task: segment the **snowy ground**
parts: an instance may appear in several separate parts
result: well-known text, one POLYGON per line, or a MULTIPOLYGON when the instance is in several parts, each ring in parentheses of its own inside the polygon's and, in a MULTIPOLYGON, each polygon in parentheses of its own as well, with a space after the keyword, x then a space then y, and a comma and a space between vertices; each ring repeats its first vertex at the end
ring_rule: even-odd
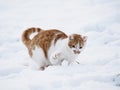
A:
POLYGON ((0 90, 120 90, 120 0, 0 0, 0 58, 0 90), (33 70, 23 65, 26 62, 30 60, 30 59, 27 53, 27 50, 21 41, 21 35, 23 31, 27 28, 33 26, 40 27, 44 29, 56 28, 61 30, 68 34, 74 33, 78 33, 89 36, 86 47, 83 53, 76 59, 81 63, 79 64, 74 63, 74 64, 68 67, 65 63, 61 66, 55 66, 47 68, 45 71, 39 71, 33 70))

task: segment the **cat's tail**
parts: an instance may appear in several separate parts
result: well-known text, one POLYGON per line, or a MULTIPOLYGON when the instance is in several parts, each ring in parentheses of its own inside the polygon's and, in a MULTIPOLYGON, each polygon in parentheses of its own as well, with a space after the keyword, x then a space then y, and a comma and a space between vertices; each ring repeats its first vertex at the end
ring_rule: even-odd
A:
POLYGON ((30 45, 31 41, 30 36, 31 34, 37 32, 39 32, 43 29, 37 28, 32 28, 34 27, 30 28, 29 28, 23 32, 22 36, 22 40, 24 44, 28 47, 30 45))

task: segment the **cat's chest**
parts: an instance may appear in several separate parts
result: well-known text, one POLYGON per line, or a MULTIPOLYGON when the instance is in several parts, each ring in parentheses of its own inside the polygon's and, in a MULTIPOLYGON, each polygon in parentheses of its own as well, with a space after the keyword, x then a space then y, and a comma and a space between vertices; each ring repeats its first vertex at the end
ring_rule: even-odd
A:
POLYGON ((63 52, 65 59, 70 61, 74 61, 78 55, 75 54, 71 51, 73 50, 69 50, 65 49, 67 50, 63 50, 63 52))
POLYGON ((62 41, 62 40, 58 42, 57 41, 56 45, 52 45, 49 50, 48 53, 49 58, 51 55, 52 54, 55 52, 58 52, 62 53, 62 54, 64 58, 64 59, 72 61, 73 60, 77 57, 77 55, 73 53, 72 48, 71 50, 68 46, 68 44, 66 40, 62 41))

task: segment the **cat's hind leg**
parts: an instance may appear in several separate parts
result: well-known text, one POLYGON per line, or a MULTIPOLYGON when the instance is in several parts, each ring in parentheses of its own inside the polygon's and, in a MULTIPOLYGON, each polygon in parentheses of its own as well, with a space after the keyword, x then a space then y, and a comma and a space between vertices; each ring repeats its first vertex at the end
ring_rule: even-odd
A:
POLYGON ((46 61, 47 61, 44 55, 44 53, 42 49, 42 48, 36 46, 34 50, 32 51, 33 53, 32 57, 33 61, 36 63, 36 69, 39 70, 44 70, 46 66, 46 61))
POLYGON ((40 60, 31 60, 30 63, 30 68, 36 70, 41 70, 41 71, 45 70, 46 64, 44 61, 43 59, 43 61, 39 59, 40 60))

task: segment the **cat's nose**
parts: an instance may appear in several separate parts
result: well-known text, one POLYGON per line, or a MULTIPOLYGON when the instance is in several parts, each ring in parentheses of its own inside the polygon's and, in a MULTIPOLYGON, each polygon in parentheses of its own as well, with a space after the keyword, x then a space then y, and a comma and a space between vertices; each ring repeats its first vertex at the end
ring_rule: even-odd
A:
POLYGON ((79 53, 80 55, 80 51, 76 51, 78 55, 79 53))
POLYGON ((76 54, 80 54, 80 51, 74 50, 75 55, 76 54))

